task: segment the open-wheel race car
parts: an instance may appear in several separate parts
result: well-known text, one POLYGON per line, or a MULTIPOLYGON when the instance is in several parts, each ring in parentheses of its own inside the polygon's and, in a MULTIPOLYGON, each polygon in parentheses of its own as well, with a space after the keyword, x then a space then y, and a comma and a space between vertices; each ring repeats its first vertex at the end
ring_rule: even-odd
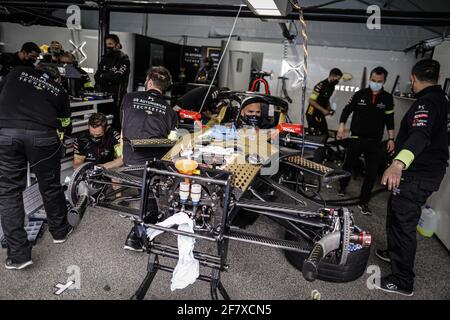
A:
MULTIPOLYGON (((227 258, 229 241, 240 241, 284 250, 288 261, 302 272, 304 278, 309 281, 319 279, 335 282, 345 282, 355 280, 364 273, 370 251, 371 239, 370 233, 360 229, 355 223, 352 214, 347 208, 327 207, 305 196, 306 184, 314 180, 314 192, 320 192, 320 185, 345 177, 347 173, 318 164, 302 156, 302 151, 274 143, 281 130, 230 130, 213 124, 184 135, 176 142, 165 139, 156 139, 132 141, 135 148, 167 148, 168 152, 161 160, 151 159, 144 165, 125 167, 115 170, 107 170, 87 162, 74 172, 68 190, 70 202, 73 206, 69 213, 69 223, 78 226, 88 206, 98 206, 112 209, 133 218, 135 231, 142 239, 149 258, 146 277, 133 298, 143 299, 157 271, 161 270, 173 272, 173 268, 159 262, 161 257, 179 259, 178 247, 147 238, 148 230, 157 230, 194 238, 198 241, 207 243, 213 247, 205 251, 194 251, 194 256, 201 266, 211 269, 211 274, 200 274, 198 279, 210 282, 212 299, 218 299, 218 292, 226 299, 230 299, 220 280, 221 272, 228 270, 227 258), (245 231, 238 227, 245 221, 254 219, 262 214, 286 229, 286 236, 282 239, 275 239, 245 231), (180 213, 185 214, 193 223, 193 233, 166 226, 162 222, 180 213), (121 199, 137 202, 135 206, 123 205, 121 199)), ((278 104, 285 105, 284 100, 253 93, 238 93, 238 99, 255 99, 273 106, 276 113, 278 104)), ((274 127, 281 125, 277 120, 274 127)))

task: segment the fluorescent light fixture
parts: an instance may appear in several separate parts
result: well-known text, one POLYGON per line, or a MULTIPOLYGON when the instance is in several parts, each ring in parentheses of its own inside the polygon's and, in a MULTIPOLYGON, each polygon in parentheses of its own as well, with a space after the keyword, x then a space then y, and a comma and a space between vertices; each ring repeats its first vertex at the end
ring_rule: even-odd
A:
POLYGON ((266 16, 282 16, 281 12, 277 9, 255 9, 256 14, 266 16))
POLYGON ((258 9, 276 9, 277 11, 277 6, 274 1, 275 0, 247 0, 247 1, 253 8, 258 9))
POLYGON ((247 5, 255 14, 263 16, 285 16, 289 14, 292 10, 292 6, 288 0, 246 0, 247 5))

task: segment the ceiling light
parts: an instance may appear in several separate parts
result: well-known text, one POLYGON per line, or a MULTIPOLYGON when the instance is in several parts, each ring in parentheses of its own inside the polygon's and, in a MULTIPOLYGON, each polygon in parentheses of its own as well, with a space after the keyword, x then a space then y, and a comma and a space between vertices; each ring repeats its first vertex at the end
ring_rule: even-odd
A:
POLYGON ((246 0, 248 6, 255 14, 263 16, 285 16, 291 12, 292 8, 288 0, 246 0))

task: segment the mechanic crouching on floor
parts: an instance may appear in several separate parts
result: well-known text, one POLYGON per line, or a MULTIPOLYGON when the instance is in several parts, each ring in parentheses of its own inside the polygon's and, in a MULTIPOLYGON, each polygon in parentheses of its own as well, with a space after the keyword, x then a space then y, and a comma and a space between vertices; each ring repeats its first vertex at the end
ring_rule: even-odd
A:
MULTIPOLYGON (((123 118, 123 157, 125 166, 134 165, 143 165, 147 161, 157 158, 159 159, 167 152, 158 148, 141 148, 141 150, 134 150, 131 144, 131 140, 138 139, 169 138, 177 124, 177 114, 164 99, 163 94, 171 84, 172 79, 170 73, 166 68, 159 66, 148 69, 145 86, 147 91, 130 93, 125 95, 122 106, 123 118)), ((141 240, 136 235, 133 227, 127 238, 124 249, 136 251, 143 251, 141 240)), ((156 209, 156 202, 149 199, 149 210, 156 209)))
POLYGON ((433 192, 438 190, 445 174, 449 156, 450 103, 449 98, 437 83, 439 78, 440 66, 436 60, 427 59, 417 62, 412 70, 411 81, 416 100, 402 119, 399 131, 396 140, 396 157, 392 164, 385 172, 382 179, 382 184, 386 185, 392 192, 388 202, 386 226, 388 250, 377 250, 375 256, 391 264, 392 274, 382 278, 380 283, 375 283, 375 287, 384 291, 412 296, 414 287, 414 263, 417 245, 416 234, 416 229, 421 213, 421 208, 433 192))
POLYGON ((59 82, 60 78, 59 72, 55 65, 47 64, 40 64, 35 69, 31 67, 15 67, 0 83, 0 206, 1 222, 7 245, 7 258, 5 266, 8 269, 22 269, 32 264, 31 253, 32 248, 27 238, 27 233, 24 228, 24 221, 25 215, 22 194, 26 186, 27 172, 27 161, 37 178, 49 225, 49 230, 53 238, 53 243, 64 243, 72 230, 67 221, 67 207, 63 189, 60 182, 60 160, 62 143, 57 133, 70 133, 71 129, 69 98, 66 92, 59 82))
POLYGON ((88 121, 88 132, 79 138, 76 138, 73 145, 74 151, 74 157, 73 168, 76 169, 82 164, 86 162, 90 162, 108 169, 118 168, 123 165, 122 154, 122 146, 120 142, 120 134, 108 125, 106 116, 100 112, 95 114, 91 115, 88 121))
MULTIPOLYGON (((356 92, 342 111, 339 128, 337 134, 337 139, 344 139, 345 124, 349 116, 353 113, 350 129, 351 129, 351 136, 348 140, 346 157, 343 165, 343 169, 351 173, 362 153, 364 154, 365 164, 365 174, 363 183, 360 194, 360 202, 359 207, 363 215, 371 215, 371 211, 368 205, 371 197, 371 192, 377 178, 377 174, 380 161, 382 154, 381 143, 386 126, 388 134, 387 152, 391 153, 394 149, 394 104, 392 95, 384 90, 383 86, 386 81, 388 72, 382 67, 377 67, 371 71, 369 87, 356 92)), ((339 195, 344 196, 348 185, 350 181, 350 177, 340 180, 340 186, 339 195)))

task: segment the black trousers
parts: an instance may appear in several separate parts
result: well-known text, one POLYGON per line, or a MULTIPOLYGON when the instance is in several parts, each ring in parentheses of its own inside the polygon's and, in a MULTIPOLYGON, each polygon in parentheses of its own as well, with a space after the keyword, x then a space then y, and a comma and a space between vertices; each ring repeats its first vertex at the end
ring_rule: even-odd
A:
MULTIPOLYGON (((350 172, 352 172, 361 154, 364 154, 365 162, 365 174, 363 183, 360 194, 360 201, 367 204, 370 200, 372 190, 377 178, 377 172, 381 155, 381 145, 380 141, 370 139, 356 138, 348 139, 347 149, 345 159, 343 166, 343 170, 350 172)), ((340 179, 340 186, 344 189, 349 185, 351 177, 340 179)))
MULTIPOLYGON (((326 118, 322 115, 312 115, 306 114, 306 118, 308 123, 308 127, 311 133, 311 134, 323 136, 324 141, 327 141, 329 135, 328 131, 328 127, 326 118)), ((314 151, 314 156, 313 161, 319 163, 323 163, 326 157, 325 149, 324 147, 320 147, 314 151)))
POLYGON ((388 202, 386 223, 388 248, 391 260, 392 273, 400 283, 400 285, 408 289, 413 290, 414 279, 415 275, 413 271, 417 245, 416 234, 416 228, 421 215, 421 208, 426 202, 428 198, 433 192, 438 190, 441 179, 427 179, 407 176, 402 178, 400 185, 391 195, 388 202))
POLYGON ((39 189, 42 196, 49 226, 49 230, 54 238, 63 238, 67 233, 69 226, 67 219, 67 208, 63 189, 60 182, 60 153, 61 143, 55 131, 42 131, 19 129, 13 129, 1 128, 0 133, 0 205, 1 223, 8 247, 7 254, 14 262, 21 263, 31 259, 31 246, 27 238, 27 234, 24 228, 24 220, 25 216, 22 193, 26 187, 27 160, 30 164, 39 184, 39 189))
POLYGON ((324 115, 322 114, 312 115, 306 114, 306 117, 309 129, 312 130, 321 135, 325 134, 328 135, 328 128, 327 121, 324 115))

